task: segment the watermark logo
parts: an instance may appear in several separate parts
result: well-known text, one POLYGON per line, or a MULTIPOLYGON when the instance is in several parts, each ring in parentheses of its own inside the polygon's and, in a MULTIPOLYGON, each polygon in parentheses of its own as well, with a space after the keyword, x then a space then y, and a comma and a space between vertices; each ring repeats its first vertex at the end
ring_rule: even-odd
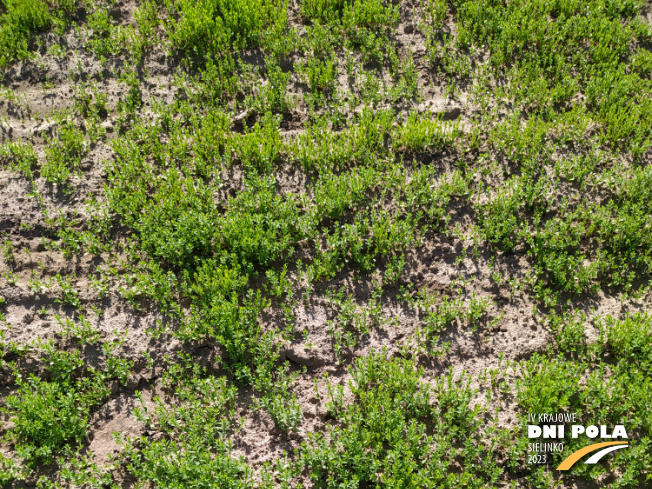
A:
POLYGON ((604 456, 613 451, 628 447, 628 442, 603 442, 599 443, 593 444, 576 451, 565 459, 557 468, 557 470, 568 470, 581 458, 585 455, 601 448, 604 448, 593 455, 583 463, 588 464, 595 464, 604 456))
POLYGON ((547 453, 564 451, 564 438, 567 431, 565 426, 570 424, 571 439, 577 439, 582 433, 591 439, 599 438, 603 440, 621 439, 617 441, 603 441, 589 445, 573 452, 555 469, 561 471, 568 470, 584 456, 597 451, 583 463, 588 464, 595 464, 611 452, 629 447, 628 437, 625 427, 621 424, 611 427, 603 425, 586 425, 579 424, 575 413, 555 413, 551 414, 528 414, 528 438, 532 440, 539 439, 551 441, 534 442, 528 444, 528 463, 533 464, 547 463, 547 453))

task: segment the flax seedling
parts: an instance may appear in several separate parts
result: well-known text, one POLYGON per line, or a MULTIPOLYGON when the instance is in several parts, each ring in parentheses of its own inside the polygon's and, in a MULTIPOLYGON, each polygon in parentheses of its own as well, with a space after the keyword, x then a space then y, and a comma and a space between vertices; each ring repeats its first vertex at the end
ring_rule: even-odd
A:
POLYGON ((19 275, 16 272, 10 271, 3 273, 3 276, 9 285, 14 286, 18 285, 17 284, 19 279, 19 275))
POLYGON ((74 287, 72 283, 72 277, 70 276, 62 277, 59 273, 55 277, 56 281, 60 288, 62 293, 62 297, 55 299, 55 302, 68 305, 78 309, 82 307, 81 301, 79 298, 78 291, 74 287))
POLYGON ((7 264, 11 264, 15 263, 14 246, 10 240, 5 240, 2 245, 2 252, 4 259, 7 264))
POLYGON ((62 328, 66 336, 76 339, 81 345, 88 344, 93 345, 100 342, 100 335, 97 329, 93 327, 87 319, 83 315, 79 315, 76 321, 69 318, 62 319, 58 314, 54 315, 56 321, 62 328))
POLYGON ((32 271, 32 276, 28 282, 28 285, 34 294, 38 295, 44 292, 45 286, 39 277, 36 271, 32 271))

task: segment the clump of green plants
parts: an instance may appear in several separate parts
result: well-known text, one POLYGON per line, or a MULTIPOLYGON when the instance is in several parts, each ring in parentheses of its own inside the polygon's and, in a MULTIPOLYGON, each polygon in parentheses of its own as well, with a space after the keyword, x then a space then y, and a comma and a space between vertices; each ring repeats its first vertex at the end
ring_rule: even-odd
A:
POLYGON ((317 58, 309 58, 304 65, 299 65, 297 68, 299 73, 308 83, 317 103, 322 105, 325 101, 325 97, 332 94, 335 89, 336 79, 338 72, 337 61, 335 57, 327 60, 321 60, 317 58))
POLYGON ((14 248, 13 244, 10 240, 6 240, 1 244, 2 254, 4 259, 7 264, 14 264, 15 262, 14 248))
POLYGON ((254 402, 253 406, 259 408, 265 409, 270 415, 274 421, 277 428, 286 432, 297 431, 303 420, 303 415, 302 408, 297 399, 296 394, 291 391, 291 387, 300 373, 297 372, 289 373, 289 366, 286 361, 285 367, 277 368, 275 372, 269 371, 264 375, 258 375, 255 381, 255 387, 260 395, 254 402))
POLYGON ((428 112, 420 114, 416 112, 411 112, 406 122, 398 127, 393 139, 393 144, 396 148, 416 153, 420 153, 428 151, 440 151, 446 147, 451 146, 457 138, 459 133, 459 126, 456 124, 448 124, 443 122, 440 117, 428 112))
POLYGON ((32 171, 36 168, 38 161, 32 144, 21 141, 16 142, 8 142, 0 145, 0 156, 4 164, 12 170, 21 172, 26 178, 32 181, 33 177, 32 171))
POLYGON ((347 386, 354 398, 354 402, 344 403, 344 386, 328 384, 328 395, 323 400, 339 424, 325 432, 311 433, 299 452, 301 461, 313 483, 330 488, 365 484, 392 487, 423 487, 445 484, 453 486, 480 487, 496 483, 502 471, 480 442, 481 432, 478 416, 482 408, 478 405, 470 407, 473 391, 469 386, 467 378, 455 380, 452 373, 439 378, 432 389, 421 381, 422 369, 417 368, 412 361, 398 358, 387 358, 384 352, 372 353, 367 357, 358 359, 351 368, 352 379, 347 386), (454 459, 463 460, 460 473, 452 469, 454 459))
POLYGON ((233 2, 220 0, 216 2, 210 1, 193 2, 188 0, 179 0, 171 4, 172 10, 178 17, 179 21, 171 19, 167 27, 171 30, 171 38, 173 45, 191 55, 199 56, 224 55, 234 50, 241 50, 247 47, 269 46, 287 27, 288 23, 286 3, 281 0, 268 1, 264 0, 240 0, 233 2))
POLYGON ((86 48, 102 59, 120 54, 127 42, 126 32, 116 25, 110 14, 108 6, 104 8, 100 7, 95 9, 88 17, 87 27, 93 34, 87 34, 86 48))
POLYGON ((35 47, 35 34, 41 33, 54 26, 60 34, 69 24, 69 15, 81 2, 77 0, 64 0, 56 2, 49 2, 42 0, 5 0, 0 11, 0 67, 6 66, 15 60, 29 58, 35 47))
POLYGON ((361 50, 364 61, 382 61, 386 55, 387 46, 391 44, 387 35, 388 31, 398 25, 399 17, 399 6, 387 5, 381 0, 358 0, 354 1, 342 0, 310 0, 302 3, 302 14, 314 22, 318 26, 326 24, 335 29, 345 36, 345 47, 361 50))
POLYGON ((329 332, 333 339, 333 348, 340 362, 342 359, 343 350, 352 350, 357 344, 360 338, 369 334, 370 329, 365 316, 357 312, 358 307, 354 299, 352 294, 346 296, 344 287, 336 292, 332 292, 328 295, 328 299, 335 313, 335 318, 328 321, 329 332))
POLYGON ((43 31, 51 26, 52 18, 47 3, 41 0, 9 0, 3 3, 6 10, 0 17, 0 66, 4 66, 16 59, 29 57, 30 49, 31 33, 35 31, 43 31))
POLYGON ((79 172, 82 158, 87 153, 87 143, 85 140, 84 133, 71 122, 62 116, 60 125, 57 130, 58 134, 58 138, 50 141, 46 149, 46 161, 41 168, 41 174, 49 182, 59 184, 65 183, 69 178, 72 173, 79 172))
POLYGON ((436 291, 430 292, 424 288, 412 294, 409 289, 402 287, 400 297, 404 299, 409 305, 415 309, 421 320, 420 326, 417 330, 415 338, 418 348, 422 348, 425 353, 438 356, 441 352, 439 342, 439 335, 456 322, 469 328, 475 333, 482 324, 490 331, 497 319, 488 322, 488 308, 493 305, 491 300, 487 298, 477 298, 475 292, 467 302, 461 292, 457 297, 445 295, 440 296, 436 291))
MULTIPOLYGON (((623 472, 611 487, 626 488, 639 487, 643 479, 651 474, 652 462, 648 449, 652 426, 646 413, 652 397, 652 386, 649 380, 651 351, 648 340, 652 325, 651 317, 646 313, 636 313, 619 320, 610 317, 596 321, 601 335, 596 343, 588 343, 585 338, 583 318, 564 318, 563 327, 556 328, 557 349, 546 355, 536 355, 523 364, 522 377, 518 385, 518 402, 524 413, 575 412, 584 425, 596 424, 613 425, 620 424, 626 427, 631 447, 626 453, 617 453, 609 461, 611 468, 617 467, 623 472)), ((553 465, 560 463, 567 456, 592 441, 584 435, 572 439, 569 433, 564 440, 564 452, 551 454, 553 465)), ((604 465, 576 464, 571 470, 573 474, 595 480, 606 472, 604 465)), ((522 455, 528 440, 522 436, 513 455, 515 459, 522 455)), ((520 429, 523 434, 526 422, 524 415, 520 429)))
MULTIPOLYGON (((122 364, 126 361, 117 358, 113 352, 116 344, 106 344, 105 353, 109 368, 103 370, 87 365, 79 350, 73 349, 69 351, 57 349, 52 342, 41 343, 44 374, 40 376, 35 374, 23 375, 14 361, 12 366, 16 392, 6 398, 6 403, 2 409, 12 422, 12 427, 6 435, 6 440, 11 442, 15 447, 17 467, 23 467, 13 476, 18 480, 41 464, 52 464, 56 456, 70 450, 76 450, 83 444, 88 430, 90 413, 104 403, 111 393, 108 382, 114 379, 126 382, 124 369, 110 367, 117 362, 122 364)), ((128 362, 123 365, 128 370, 130 366, 128 362)))
POLYGON ((356 215, 354 222, 334 229, 333 234, 325 234, 326 248, 318 248, 318 254, 312 266, 315 272, 315 278, 332 277, 341 270, 351 261, 359 267, 362 272, 369 273, 374 267, 377 260, 382 257, 402 252, 419 242, 417 225, 421 214, 403 216, 399 219, 385 210, 380 211, 367 213, 363 211, 356 215))
POLYGON ((173 486, 193 485, 197 487, 212 487, 239 488, 252 487, 252 473, 243 460, 231 456, 232 444, 228 438, 229 432, 235 429, 237 420, 234 406, 236 387, 227 385, 226 379, 209 376, 197 365, 188 361, 184 364, 171 366, 163 376, 163 384, 167 392, 166 398, 158 397, 154 399, 154 406, 150 408, 140 407, 136 412, 138 416, 151 429, 161 432, 163 436, 158 441, 143 436, 139 439, 123 440, 124 450, 122 456, 130 473, 140 480, 173 486))
POLYGON ((55 278, 60 288, 62 293, 62 297, 56 299, 56 303, 57 302, 77 308, 81 308, 81 302, 78 291, 75 288, 72 282, 72 277, 70 276, 63 277, 58 273, 55 278))

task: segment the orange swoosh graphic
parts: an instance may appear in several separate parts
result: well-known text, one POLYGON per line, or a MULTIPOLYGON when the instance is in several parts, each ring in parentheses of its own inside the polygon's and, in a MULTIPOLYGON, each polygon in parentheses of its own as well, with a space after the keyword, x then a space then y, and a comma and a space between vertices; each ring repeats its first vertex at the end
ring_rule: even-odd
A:
POLYGON ((627 442, 604 442, 590 445, 579 450, 575 452, 566 458, 557 468, 557 470, 568 470, 582 457, 587 454, 600 448, 615 445, 624 445, 629 443, 627 442))

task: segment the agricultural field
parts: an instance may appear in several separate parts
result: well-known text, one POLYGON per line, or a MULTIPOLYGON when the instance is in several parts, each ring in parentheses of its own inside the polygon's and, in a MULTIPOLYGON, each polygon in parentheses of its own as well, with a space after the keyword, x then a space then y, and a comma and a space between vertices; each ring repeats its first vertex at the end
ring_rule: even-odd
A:
POLYGON ((652 478, 652 2, 644 0, 0 0, 0 486, 10 488, 577 488, 651 488, 652 478), (601 439, 567 433, 555 440, 529 438, 531 415, 572 413, 583 426, 625 427, 629 445, 592 464, 580 462, 567 471, 555 470, 570 454, 601 439), (532 456, 531 443, 561 441, 563 449, 532 456))

